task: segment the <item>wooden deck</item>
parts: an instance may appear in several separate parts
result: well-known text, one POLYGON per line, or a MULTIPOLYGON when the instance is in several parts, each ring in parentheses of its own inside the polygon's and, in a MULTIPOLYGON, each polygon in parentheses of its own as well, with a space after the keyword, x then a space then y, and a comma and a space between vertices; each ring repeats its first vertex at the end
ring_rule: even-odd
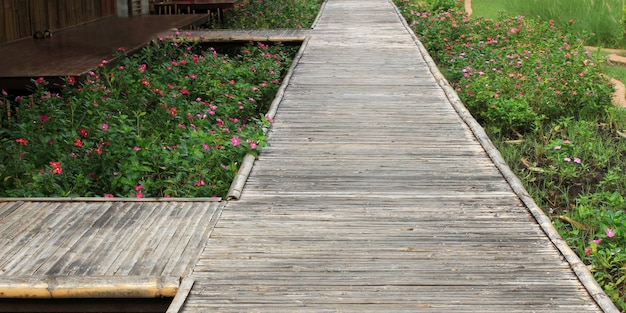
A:
MULTIPOLYGON (((215 30, 195 30, 185 31, 182 35, 182 41, 186 38, 195 41, 200 41, 210 43, 236 43, 236 44, 252 42, 275 42, 290 43, 295 42, 299 43, 304 41, 311 29, 277 29, 255 30, 241 30, 217 29, 215 30)), ((176 33, 173 31, 167 31, 159 34, 159 36, 172 36, 176 33)))
POLYGON ((430 61, 388 0, 328 0, 307 40, 284 93, 269 138, 271 145, 259 155, 239 201, 227 203, 192 276, 195 283, 182 311, 187 312, 599 312, 618 312, 586 277, 584 267, 562 244, 529 201, 523 200, 484 139, 472 131, 453 101, 451 94, 439 85, 436 73, 430 73, 430 61))
POLYGON ((44 298, 50 293, 55 298, 80 296, 81 292, 93 297, 157 297, 164 294, 146 294, 146 284, 168 289, 166 296, 176 292, 181 279, 189 276, 205 244, 214 221, 223 204, 217 201, 207 201, 200 199, 192 201, 88 201, 79 199, 74 201, 0 201, 0 298, 15 297, 31 297, 44 298), (85 287, 91 287, 95 292, 82 291, 85 287), (121 286, 128 286, 126 292, 121 286))
POLYGON ((110 60, 120 47, 130 52, 142 47, 153 38, 155 34, 173 28, 180 28, 206 21, 208 15, 148 15, 129 18, 110 17, 93 22, 59 31, 53 33, 51 38, 41 39, 25 39, 0 45, 0 89, 22 88, 30 79, 39 77, 52 78, 70 76, 80 76, 95 68, 103 59, 110 60))

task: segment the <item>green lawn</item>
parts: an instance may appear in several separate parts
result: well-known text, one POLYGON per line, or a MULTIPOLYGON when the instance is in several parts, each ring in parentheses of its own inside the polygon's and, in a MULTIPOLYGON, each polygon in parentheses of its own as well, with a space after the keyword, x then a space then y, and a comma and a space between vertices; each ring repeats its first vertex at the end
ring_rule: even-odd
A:
POLYGON ((505 4, 508 0, 472 0, 472 4, 473 16, 478 17, 480 16, 492 19, 496 19, 499 17, 500 11, 504 10, 505 4))

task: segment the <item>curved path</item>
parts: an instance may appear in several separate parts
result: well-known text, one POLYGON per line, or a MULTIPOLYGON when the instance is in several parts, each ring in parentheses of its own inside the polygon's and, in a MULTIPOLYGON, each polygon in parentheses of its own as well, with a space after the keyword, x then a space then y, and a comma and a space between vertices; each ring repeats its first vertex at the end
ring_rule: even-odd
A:
POLYGON ((231 201, 224 207, 191 277, 195 282, 182 310, 186 312, 580 312, 617 312, 580 262, 524 193, 478 127, 445 84, 390 0, 328 0, 303 46, 284 92, 268 140, 272 144, 259 155, 239 201, 231 201))

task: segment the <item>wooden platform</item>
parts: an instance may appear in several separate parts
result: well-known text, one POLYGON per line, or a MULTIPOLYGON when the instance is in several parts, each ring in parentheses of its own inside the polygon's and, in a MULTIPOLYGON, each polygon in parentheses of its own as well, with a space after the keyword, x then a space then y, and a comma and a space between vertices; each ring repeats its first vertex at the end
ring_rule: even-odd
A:
MULTIPOLYGON (((190 40, 211 43, 231 43, 266 42, 299 43, 304 41, 311 29, 277 29, 255 30, 239 30, 218 29, 214 30, 197 30, 185 31, 182 35, 182 39, 188 38, 190 40)), ((161 36, 172 36, 176 33, 173 31, 167 31, 159 34, 161 36)))
POLYGON ((158 297, 159 294, 145 294, 145 284, 167 285, 172 287, 172 279, 176 280, 176 289, 181 278, 189 276, 207 239, 216 215, 223 203, 200 199, 193 201, 33 201, 0 201, 0 298, 30 293, 33 298, 37 292, 54 292, 53 284, 59 288, 56 298, 63 297, 58 294, 80 295, 82 288, 90 288, 102 297, 119 297, 125 294, 137 297, 158 297), (122 286, 129 286, 125 292, 122 286), (44 288, 36 289, 44 283, 44 288))
MULTIPOLYGON (((194 285, 183 312, 579 312, 602 312, 574 271, 563 255, 547 235, 549 225, 542 227, 505 178, 477 137, 459 114, 429 68, 428 61, 389 0, 328 0, 308 40, 282 98, 269 139, 270 144, 259 156, 239 201, 227 204, 193 273, 194 285)), ((591 289, 597 300, 607 297, 591 289)), ((604 306, 605 312, 618 312, 610 305, 604 306)))
POLYGON ((98 21, 67 29, 53 33, 51 38, 43 39, 26 39, 0 45, 0 89, 23 88, 24 83, 33 78, 41 77, 50 78, 70 76, 80 76, 95 68, 103 59, 110 60, 120 47, 130 52, 142 47, 153 38, 155 34, 174 28, 181 28, 204 22, 207 18, 206 13, 197 15, 166 15, 160 16, 148 15, 129 18, 109 17, 98 21))

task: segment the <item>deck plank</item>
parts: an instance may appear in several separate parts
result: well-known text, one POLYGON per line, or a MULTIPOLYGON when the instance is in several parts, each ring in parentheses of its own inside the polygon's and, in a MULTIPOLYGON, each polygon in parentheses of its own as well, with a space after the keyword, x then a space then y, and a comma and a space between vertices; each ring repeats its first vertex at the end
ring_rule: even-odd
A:
POLYGON ((271 144, 259 154, 239 200, 227 203, 193 272, 194 283, 183 312, 598 312, 602 311, 503 176, 472 131, 456 111, 428 67, 427 62, 389 0, 328 0, 308 38, 280 103, 268 140, 271 144))
POLYGON ((50 201, 0 201, 0 230, 3 240, 0 250, 0 278, 31 277, 43 280, 47 277, 69 276, 87 279, 109 277, 184 277, 190 273, 206 242, 211 227, 209 222, 222 204, 217 201, 141 201, 93 201, 50 201))

